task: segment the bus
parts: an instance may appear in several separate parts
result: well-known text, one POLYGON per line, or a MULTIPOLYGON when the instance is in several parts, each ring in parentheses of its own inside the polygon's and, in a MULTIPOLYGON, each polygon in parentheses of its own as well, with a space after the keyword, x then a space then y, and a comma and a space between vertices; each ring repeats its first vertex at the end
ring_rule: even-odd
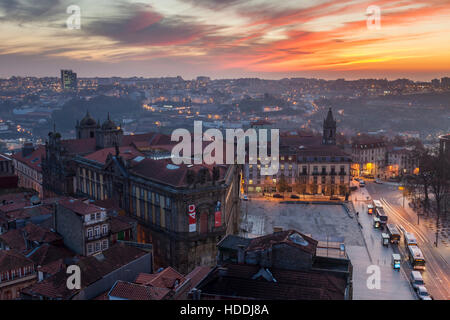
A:
POLYGON ((392 243, 398 244, 400 241, 401 236, 399 231, 395 224, 387 224, 387 232, 389 236, 391 244, 392 243))
POLYGON ((413 246, 417 246, 417 241, 414 235, 415 234, 413 234, 409 232, 405 232, 404 235, 404 243, 406 247, 413 246))
POLYGON ((367 213, 371 215, 374 213, 374 206, 372 204, 368 204, 368 208, 367 213))
POLYGON ((418 246, 414 245, 410 245, 409 247, 408 245, 409 260, 414 270, 425 270, 425 260, 422 252, 418 246))
POLYGON ((376 209, 379 208, 383 208, 383 207, 380 200, 373 200, 372 205, 373 203, 373 207, 376 209))
POLYGON ((383 227, 387 224, 388 218, 388 217, 384 211, 385 210, 381 207, 376 207, 375 214, 376 212, 376 218, 377 216, 380 220, 381 226, 383 227))

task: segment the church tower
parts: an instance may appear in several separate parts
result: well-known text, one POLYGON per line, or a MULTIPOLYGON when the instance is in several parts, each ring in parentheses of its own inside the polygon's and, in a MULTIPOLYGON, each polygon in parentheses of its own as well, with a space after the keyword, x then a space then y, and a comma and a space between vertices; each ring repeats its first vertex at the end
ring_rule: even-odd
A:
POLYGON ((96 145, 97 149, 101 149, 106 148, 117 146, 121 146, 122 142, 123 132, 122 128, 118 127, 110 118, 109 112, 108 117, 106 121, 102 125, 98 130, 97 128, 95 135, 96 141, 96 145))
POLYGON ((333 117, 332 110, 330 107, 326 118, 324 121, 323 126, 323 135, 322 144, 327 145, 336 145, 336 122, 334 118, 333 117))
POLYGON ((89 112, 90 111, 87 111, 86 116, 79 123, 77 120, 76 131, 76 138, 79 139, 93 138, 95 137, 95 133, 99 126, 96 121, 92 118, 89 112))

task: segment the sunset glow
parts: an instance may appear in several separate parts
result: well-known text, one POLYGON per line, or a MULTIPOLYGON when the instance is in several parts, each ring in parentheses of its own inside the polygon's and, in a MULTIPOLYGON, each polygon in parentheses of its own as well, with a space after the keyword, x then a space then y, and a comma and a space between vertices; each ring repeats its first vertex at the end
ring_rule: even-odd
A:
POLYGON ((106 75, 129 76, 181 75, 187 77, 203 74, 218 78, 261 75, 267 78, 279 78, 287 76, 318 76, 328 78, 388 77, 393 78, 404 76, 419 79, 429 79, 447 74, 450 70, 450 42, 446 40, 450 31, 450 2, 445 0, 392 0, 368 1, 362 0, 322 1, 285 1, 281 4, 260 0, 245 1, 235 0, 178 0, 136 1, 132 0, 110 1, 78 1, 50 0, 36 2, 15 0, 0 3, 0 60, 2 77, 27 74, 39 76, 52 75, 61 68, 70 67, 78 70, 80 76, 106 75), (66 29, 66 7, 76 3, 81 9, 81 30, 66 29), (371 4, 381 8, 381 30, 368 30, 366 10, 371 4))

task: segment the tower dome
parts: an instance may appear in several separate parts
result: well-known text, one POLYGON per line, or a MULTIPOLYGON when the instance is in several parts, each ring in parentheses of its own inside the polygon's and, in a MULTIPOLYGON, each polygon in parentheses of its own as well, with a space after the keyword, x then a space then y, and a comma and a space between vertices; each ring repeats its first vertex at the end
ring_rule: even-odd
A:
POLYGON ((80 125, 81 126, 96 126, 97 124, 97 123, 94 118, 90 115, 89 111, 88 110, 84 118, 81 120, 80 125))
POLYGON ((110 116, 108 112, 108 117, 106 121, 101 125, 102 130, 115 130, 117 127, 115 123, 110 119, 110 116))

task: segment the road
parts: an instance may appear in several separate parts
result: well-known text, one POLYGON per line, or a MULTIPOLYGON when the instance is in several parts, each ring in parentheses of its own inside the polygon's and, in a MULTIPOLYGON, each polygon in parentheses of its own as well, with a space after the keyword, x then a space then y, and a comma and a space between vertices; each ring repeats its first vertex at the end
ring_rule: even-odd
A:
MULTIPOLYGON (((426 269, 423 273, 424 281, 429 292, 435 299, 444 300, 450 300, 450 267, 448 262, 448 258, 450 249, 446 241, 440 242, 438 248, 435 247, 435 231, 430 229, 428 225, 423 221, 418 224, 417 215, 408 206, 406 201, 403 209, 403 201, 401 193, 398 190, 398 186, 389 184, 376 184, 369 182, 366 187, 366 191, 374 199, 380 199, 384 207, 390 223, 394 223, 403 227, 406 231, 411 232, 417 237, 418 244, 424 255, 426 262, 426 269)), ((403 257, 408 256, 402 243, 398 248, 403 257)), ((405 264, 409 272, 410 268, 409 264, 405 264)), ((442 232, 441 237, 447 234, 442 232)), ((446 224, 442 227, 446 230, 446 224)))

